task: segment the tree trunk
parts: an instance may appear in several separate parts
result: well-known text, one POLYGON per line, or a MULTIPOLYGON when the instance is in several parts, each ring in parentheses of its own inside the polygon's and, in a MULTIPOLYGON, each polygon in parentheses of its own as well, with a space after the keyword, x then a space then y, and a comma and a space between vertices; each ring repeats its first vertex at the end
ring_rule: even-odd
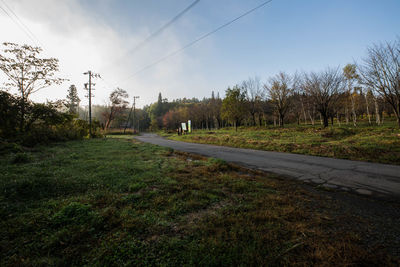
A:
POLYGON ((380 119, 379 108, 375 95, 374 97, 375 113, 376 118, 376 122, 379 126, 381 122, 380 119))
POLYGON ((256 126, 256 116, 254 111, 252 114, 253 127, 254 126, 256 126))
POLYGON ((307 119, 306 112, 305 112, 303 100, 301 100, 302 109, 304 117, 304 122, 305 126, 307 123, 307 119))
POLYGON ((327 115, 328 114, 319 114, 322 115, 324 129, 325 128, 329 126, 329 119, 327 115))
POLYGON ((20 132, 24 132, 24 128, 25 116, 25 100, 24 96, 22 96, 21 103, 21 110, 20 127, 20 132))
POLYGON ((353 124, 356 128, 357 125, 357 116, 355 110, 355 101, 353 96, 351 92, 350 91, 349 89, 351 101, 352 106, 352 110, 353 124))
POLYGON ((367 96, 367 94, 365 94, 366 108, 368 118, 369 124, 370 126, 371 124, 371 119, 369 111, 369 106, 367 96))
POLYGON ((313 116, 312 117, 310 112, 309 111, 310 121, 311 119, 311 123, 314 127, 315 123, 313 116))

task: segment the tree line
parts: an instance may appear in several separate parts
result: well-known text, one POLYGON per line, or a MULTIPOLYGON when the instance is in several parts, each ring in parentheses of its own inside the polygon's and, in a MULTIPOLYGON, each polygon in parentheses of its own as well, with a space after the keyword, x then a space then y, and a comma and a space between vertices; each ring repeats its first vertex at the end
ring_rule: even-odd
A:
MULTIPOLYGON (((226 89, 224 98, 211 92, 211 96, 202 99, 192 98, 177 99, 170 101, 159 94, 157 102, 146 106, 133 112, 129 102, 129 95, 124 89, 118 88, 111 90, 107 105, 93 105, 94 128, 106 130, 114 128, 134 128, 142 130, 156 130, 160 129, 175 130, 184 122, 191 120, 193 129, 213 129, 231 126, 236 128, 240 126, 264 126, 271 125, 283 127, 286 123, 321 125, 326 128, 330 123, 358 125, 360 119, 367 120, 369 124, 381 125, 386 117, 395 117, 400 128, 400 38, 395 41, 377 44, 369 47, 365 56, 360 64, 348 64, 344 67, 328 68, 320 71, 289 74, 282 71, 263 82, 257 77, 250 78, 226 89)), ((39 58, 41 48, 11 43, 3 43, 3 49, 0 55, 0 69, 7 78, 0 92, 0 138, 18 138, 36 140, 80 138, 87 135, 87 109, 81 106, 75 85, 70 86, 64 100, 42 104, 34 103, 29 99, 32 94, 48 86, 61 83, 66 80, 56 76, 58 69, 58 60, 54 58, 39 58), (13 87, 19 94, 13 95, 7 92, 13 87)))
POLYGON ((325 128, 331 123, 357 125, 359 119, 367 120, 369 124, 383 124, 384 116, 395 117, 400 128, 400 40, 376 44, 367 49, 367 54, 360 64, 348 64, 343 68, 329 68, 316 72, 309 72, 290 74, 281 72, 269 78, 266 82, 262 83, 258 77, 250 78, 232 87, 227 88, 223 100, 212 92, 211 97, 200 100, 196 99, 179 99, 169 102, 159 95, 158 101, 144 109, 149 115, 151 129, 177 129, 181 123, 191 119, 193 128, 209 129, 229 126, 238 127, 242 125, 253 126, 259 126, 274 125, 283 127, 286 123, 309 124, 315 125, 319 123, 325 128))

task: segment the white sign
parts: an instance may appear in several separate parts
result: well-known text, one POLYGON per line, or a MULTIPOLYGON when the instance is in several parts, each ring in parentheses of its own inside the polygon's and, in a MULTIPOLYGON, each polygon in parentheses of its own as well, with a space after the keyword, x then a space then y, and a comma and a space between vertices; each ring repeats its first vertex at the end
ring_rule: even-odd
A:
POLYGON ((186 125, 186 123, 181 123, 182 127, 182 130, 185 131, 187 130, 186 125))

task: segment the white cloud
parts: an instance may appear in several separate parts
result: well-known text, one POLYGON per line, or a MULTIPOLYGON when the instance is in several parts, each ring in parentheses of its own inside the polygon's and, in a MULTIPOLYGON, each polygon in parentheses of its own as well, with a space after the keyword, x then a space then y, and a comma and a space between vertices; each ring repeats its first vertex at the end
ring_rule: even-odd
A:
MULTIPOLYGON (((182 53, 128 80, 125 79, 138 70, 182 46, 177 34, 171 28, 166 31, 154 42, 149 43, 136 54, 126 53, 147 36, 151 31, 147 28, 134 29, 135 34, 123 34, 106 24, 101 17, 89 14, 77 0, 16 0, 6 2, 44 45, 43 57, 57 57, 60 61, 60 76, 71 80, 60 86, 54 86, 43 89, 32 96, 32 100, 41 102, 47 99, 55 100, 65 98, 69 84, 75 84, 79 91, 79 95, 85 105, 86 101, 84 96, 83 85, 88 79, 82 73, 88 70, 99 72, 108 83, 99 80, 95 81, 96 87, 94 103, 103 104, 113 88, 108 85, 119 86, 127 90, 130 95, 141 95, 139 106, 156 101, 159 90, 170 99, 179 97, 199 95, 199 90, 205 87, 205 79, 199 74, 187 74, 185 64, 191 64, 190 68, 196 68, 197 61, 182 53), (187 83, 194 84, 193 88, 187 88, 187 83)), ((8 41, 19 43, 32 43, 22 31, 0 9, 1 42, 8 41)), ((111 5, 111 1, 102 1, 98 4, 111 5)), ((207 46, 211 49, 210 41, 207 46)))

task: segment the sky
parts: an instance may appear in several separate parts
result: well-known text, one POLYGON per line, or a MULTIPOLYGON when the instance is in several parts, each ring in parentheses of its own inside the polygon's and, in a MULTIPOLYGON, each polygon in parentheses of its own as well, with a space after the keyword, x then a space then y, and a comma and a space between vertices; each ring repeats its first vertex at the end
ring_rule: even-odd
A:
MULTIPOLYGON (((342 67, 348 63, 360 62, 365 55, 368 47, 376 43, 396 40, 400 35, 399 0, 275 0, 179 53, 143 71, 138 71, 260 4, 265 0, 201 0, 160 34, 135 51, 135 47, 196 0, 20 0, 0 0, 0 6, 12 16, 8 6, 35 36, 30 38, 0 7, 0 42, 11 42, 41 46, 43 50, 41 57, 54 57, 59 59, 60 71, 56 76, 69 79, 61 85, 45 88, 32 95, 31 99, 38 102, 49 100, 65 99, 70 84, 76 85, 83 106, 87 103, 84 85, 88 78, 83 73, 90 70, 101 75, 102 79, 96 78, 93 104, 107 104, 109 94, 117 87, 125 89, 130 97, 139 96, 137 103, 139 107, 156 102, 159 92, 169 100, 178 98, 209 97, 213 91, 223 96, 227 87, 256 76, 265 81, 282 70, 288 73, 318 71, 328 67, 342 67)), ((5 81, 4 75, 0 74, 0 83, 5 81)))

